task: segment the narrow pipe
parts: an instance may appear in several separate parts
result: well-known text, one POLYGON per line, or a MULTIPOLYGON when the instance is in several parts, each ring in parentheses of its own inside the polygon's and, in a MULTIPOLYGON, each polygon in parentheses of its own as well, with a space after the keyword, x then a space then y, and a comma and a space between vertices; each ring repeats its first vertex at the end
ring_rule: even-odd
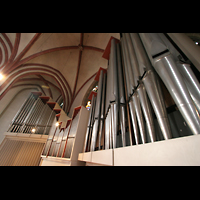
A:
POLYGON ((133 130, 135 138, 136 145, 140 144, 139 143, 139 133, 137 121, 135 109, 135 107, 132 99, 129 103, 131 117, 133 128, 133 130))
POLYGON ((32 105, 35 101, 34 96, 33 98, 33 94, 32 96, 28 102, 27 101, 27 106, 25 108, 22 112, 22 114, 20 114, 20 116, 17 121, 18 125, 12 132, 19 132, 20 129, 23 124, 24 119, 27 115, 29 110, 30 110, 32 105))
POLYGON ((141 77, 144 71, 143 67, 142 69, 141 67, 142 71, 141 73, 139 70, 139 68, 137 59, 136 54, 136 50, 135 50, 133 45, 132 42, 130 35, 131 34, 125 33, 124 34, 125 42, 127 46, 128 50, 127 54, 129 55, 129 59, 130 65, 131 66, 134 78, 134 87, 136 87, 138 83, 139 77, 140 75, 141 77))
POLYGON ((109 149, 109 126, 108 113, 105 119, 105 149, 109 149))
POLYGON ((12 132, 13 128, 15 128, 16 124, 18 120, 21 116, 24 110, 25 110, 28 103, 31 98, 32 93, 24 102, 21 107, 16 114, 13 119, 9 126, 7 133, 8 132, 12 132))
POLYGON ((100 119, 101 109, 102 93, 103 77, 103 70, 101 70, 100 75, 98 87, 97 100, 96 99, 95 115, 94 114, 95 118, 95 121, 93 127, 91 143, 91 144, 90 148, 92 152, 93 151, 95 150, 97 135, 99 131, 100 119))
POLYGON ((103 126, 104 128, 104 124, 105 110, 105 100, 106 84, 106 74, 103 75, 103 79, 102 94, 102 98, 101 113, 100 123, 99 138, 99 151, 101 148, 101 143, 102 135, 104 130, 103 126))
MULTIPOLYGON (((126 45, 129 51, 129 53, 127 50, 127 54, 129 54, 129 60, 133 62, 130 63, 132 64, 132 68, 135 73, 134 75, 135 83, 134 87, 136 87, 136 80, 138 83, 139 79, 139 74, 141 77, 146 69, 144 71, 145 65, 146 64, 142 64, 146 61, 142 56, 139 56, 140 60, 144 61, 142 62, 138 62, 137 55, 138 57, 138 53, 137 53, 141 48, 141 46, 137 45, 137 47, 135 50, 131 40, 130 34, 124 34, 125 39, 126 41, 126 45)), ((155 130, 153 121, 153 117, 150 106, 149 101, 147 98, 146 91, 142 83, 143 82, 139 82, 140 85, 139 86, 137 89, 141 105, 144 115, 146 121, 150 136, 151 140, 151 142, 154 142, 156 139, 155 134, 155 130)), ((141 117, 140 118, 141 120, 141 117)))
POLYGON ((83 152, 86 152, 86 150, 88 142, 88 137, 91 129, 92 117, 93 113, 94 115, 93 109, 94 111, 94 95, 92 95, 91 106, 89 112, 89 116, 87 128, 86 135, 85 134, 84 148, 83 152))
POLYGON ((135 92, 132 97, 133 98, 131 98, 135 107, 136 114, 138 123, 141 136, 142 140, 143 145, 145 142, 146 144, 146 133, 145 129, 144 122, 142 114, 141 105, 140 107, 139 97, 137 93, 138 92, 135 92))
POLYGON ((143 84, 140 84, 139 88, 137 89, 138 93, 142 108, 144 115, 147 125, 151 141, 151 142, 155 142, 156 141, 155 130, 154 126, 153 117, 149 101, 147 98, 146 90, 143 84))
POLYGON ((122 36, 121 41, 122 55, 123 57, 124 65, 125 79, 127 91, 127 95, 129 98, 129 96, 132 92, 131 83, 130 85, 129 75, 127 67, 127 59, 126 55, 125 50, 124 38, 122 36))
POLYGON ((21 125, 15 132, 21 132, 22 133, 23 132, 23 128, 26 128, 24 127, 25 125, 25 121, 28 117, 28 114, 29 116, 32 108, 33 110, 33 108, 36 103, 36 99, 33 97, 31 102, 28 106, 23 115, 20 121, 21 125))
MULTIPOLYGON (((126 135, 125 118, 126 114, 124 113, 126 112, 125 105, 125 93, 124 88, 123 73, 122 69, 121 60, 120 47, 118 42, 117 47, 117 61, 118 73, 119 89, 119 120, 121 128, 121 132, 122 140, 123 147, 126 146, 126 135)), ((132 142, 132 139, 131 140, 132 142)))
POLYGON ((117 60, 116 56, 117 56, 115 39, 112 39, 111 42, 111 50, 110 54, 111 58, 111 67, 113 71, 113 93, 115 97, 115 103, 112 105, 111 106, 113 122, 113 133, 112 131, 113 137, 113 148, 116 148, 117 142, 118 122, 119 124, 119 90, 118 73, 117 60))

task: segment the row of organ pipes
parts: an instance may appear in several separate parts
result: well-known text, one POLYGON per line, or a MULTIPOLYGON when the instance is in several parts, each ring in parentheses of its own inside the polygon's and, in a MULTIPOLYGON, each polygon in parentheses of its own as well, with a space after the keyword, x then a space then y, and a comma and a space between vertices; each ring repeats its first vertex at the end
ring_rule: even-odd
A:
POLYGON ((13 119, 9 127, 7 132, 21 133, 28 134, 35 134, 48 135, 52 125, 52 123, 55 117, 55 113, 52 108, 51 108, 47 102, 50 98, 51 97, 42 96, 42 92, 32 92, 22 105, 21 107, 13 119))
POLYGON ((93 93, 92 98, 90 112, 83 150, 85 152, 93 151, 102 149, 101 145, 103 140, 104 149, 117 148, 117 135, 121 134, 122 147, 135 144, 138 145, 140 140, 144 145, 147 141, 147 134, 149 134, 150 142, 154 142, 157 140, 155 130, 153 112, 155 113, 156 117, 164 139, 167 140, 173 138, 171 129, 160 83, 160 79, 162 80, 191 131, 193 135, 200 134, 200 85, 190 66, 168 39, 163 33, 123 33, 120 41, 114 38, 111 41, 110 53, 107 70, 101 70, 98 85, 98 92, 96 96, 93 93), (127 132, 127 126, 129 127, 127 132))

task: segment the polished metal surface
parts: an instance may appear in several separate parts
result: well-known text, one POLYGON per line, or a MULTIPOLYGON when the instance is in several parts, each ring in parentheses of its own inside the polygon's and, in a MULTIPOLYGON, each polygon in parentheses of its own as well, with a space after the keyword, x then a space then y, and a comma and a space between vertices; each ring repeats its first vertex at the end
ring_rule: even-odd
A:
POLYGON ((107 77, 106 79, 106 74, 103 75, 103 79, 102 94, 102 100, 101 104, 102 102, 101 108, 100 125, 99 132, 98 136, 99 134, 98 142, 99 140, 99 142, 98 146, 100 151, 101 148, 101 141, 103 136, 104 138, 104 119, 105 115, 104 117, 105 113, 105 96, 106 92, 105 94, 106 90, 106 81, 107 77))
POLYGON ((200 86, 199 82, 193 72, 189 64, 183 63, 178 62, 177 64, 179 72, 182 74, 183 78, 184 81, 192 98, 199 113, 200 115, 200 86))
POLYGON ((100 125, 101 110, 102 102, 101 104, 102 98, 103 76, 103 70, 101 70, 99 79, 98 88, 96 103, 95 110, 94 118, 95 116, 94 123, 92 133, 91 143, 90 147, 90 151, 94 151, 96 146, 96 143, 99 131, 100 125))
POLYGON ((147 55, 150 55, 149 58, 151 60, 153 56, 157 55, 166 50, 167 50, 167 46, 166 45, 157 33, 139 33, 141 40, 142 38, 143 45, 144 45, 146 49, 148 49, 147 53, 150 53, 147 55))
POLYGON ((129 76, 129 73, 127 65, 128 65, 127 54, 125 50, 125 42, 126 42, 124 37, 122 37, 121 40, 122 53, 123 57, 124 65, 125 77, 126 77, 125 79, 127 91, 128 98, 132 92, 134 84, 132 86, 131 81, 135 80, 133 79, 131 80, 129 76))
POLYGON ((181 75, 179 72, 171 54, 166 54, 168 55, 165 55, 161 58, 155 61, 155 62, 154 66, 157 72, 162 79, 170 93, 176 104, 191 130, 192 130, 193 134, 199 134, 200 132, 200 120, 198 112, 193 102, 185 84, 181 75))
MULTIPOLYGON (((168 119, 166 110, 162 94, 159 90, 157 76, 154 75, 154 70, 147 55, 143 45, 138 34, 136 33, 130 33, 130 34, 134 48, 136 52, 136 55, 138 63, 140 69, 140 73, 144 72, 146 70, 145 78, 142 79, 142 83, 143 82, 145 87, 152 106, 156 115, 163 135, 165 139, 167 139, 171 138, 171 132, 168 119)), ((150 113, 147 115, 145 114, 145 118, 147 122, 148 125, 153 124, 153 118, 151 113, 145 111, 149 111, 148 107, 147 109, 143 110, 143 112, 150 113), (149 115, 148 119, 147 117, 149 115)), ((151 136, 151 141, 155 141, 155 133, 152 133, 151 136)), ((149 126, 149 130, 152 132, 152 128, 151 130, 149 126)), ((140 74, 141 77, 144 74, 140 74)), ((147 100, 147 105, 149 104, 147 100)))
POLYGON ((124 87, 123 74, 122 66, 121 62, 122 64, 120 49, 120 45, 118 42, 117 47, 117 66, 118 72, 119 92, 119 102, 124 104, 125 102, 125 91, 124 87))
POLYGON ((95 104, 96 100, 96 96, 95 98, 94 95, 92 97, 90 110, 89 111, 89 116, 87 129, 85 137, 84 146, 84 151, 85 153, 88 146, 89 141, 88 141, 90 137, 90 133, 92 129, 94 112, 95 104))
POLYGON ((155 134, 155 130, 154 125, 152 112, 149 101, 147 97, 146 90, 143 84, 141 83, 138 89, 137 89, 141 105, 144 115, 144 117, 146 121, 147 126, 151 141, 151 142, 155 142, 156 140, 155 134))
POLYGON ((199 134, 200 132, 199 125, 200 127, 200 120, 198 112, 190 95, 182 77, 182 76, 178 70, 175 62, 174 57, 169 51, 164 53, 163 51, 167 50, 167 47, 161 39, 158 34, 152 33, 151 34, 147 33, 141 33, 140 36, 142 40, 146 50, 151 59, 153 65, 156 71, 159 75, 163 81, 175 102, 188 125, 193 133, 194 134, 199 134), (155 51, 157 55, 155 58, 155 51))
POLYGON ((143 79, 144 84, 150 100, 155 113, 159 124, 163 135, 165 140, 172 138, 170 126, 168 118, 166 109, 164 103, 164 101, 162 95, 160 90, 159 92, 159 83, 156 83, 157 79, 152 71, 148 71, 144 78, 143 79))
POLYGON ((135 52, 134 47, 129 33, 124 33, 123 36, 125 39, 128 50, 127 54, 129 55, 130 64, 132 69, 132 71, 134 78, 134 86, 137 86, 138 82, 137 81, 139 80, 139 76, 141 76, 141 74, 143 74, 143 70, 142 73, 139 70, 138 61, 137 62, 136 51, 135 52))
POLYGON ((136 55, 139 68, 140 74, 141 77, 145 71, 153 70, 152 69, 152 67, 149 60, 148 55, 147 57, 146 52, 143 46, 139 36, 138 33, 130 33, 130 38, 131 36, 132 41, 135 51, 136 55))
POLYGON ((126 123, 125 125, 126 114, 125 97, 124 83, 123 80, 123 72, 121 62, 122 62, 121 59, 120 49, 120 45, 118 42, 117 47, 117 63, 118 71, 119 93, 119 121, 121 129, 122 143, 123 147, 126 146, 126 123))
POLYGON ((135 107, 136 117, 137 115, 137 120, 140 132, 141 138, 142 138, 142 142, 143 144, 146 143, 146 133, 144 123, 144 121, 141 108, 139 100, 139 96, 137 92, 135 92, 132 97, 133 98, 131 98, 135 107))
POLYGON ((137 121, 135 109, 135 107, 132 99, 129 103, 131 117, 133 128, 134 135, 136 144, 137 146, 139 143, 139 133, 137 121))

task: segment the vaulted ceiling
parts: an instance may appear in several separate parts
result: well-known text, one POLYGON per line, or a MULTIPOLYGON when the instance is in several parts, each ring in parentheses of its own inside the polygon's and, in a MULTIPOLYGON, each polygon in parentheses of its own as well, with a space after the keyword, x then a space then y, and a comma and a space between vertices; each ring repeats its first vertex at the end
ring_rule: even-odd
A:
POLYGON ((100 67, 107 68, 107 60, 102 57, 104 51, 111 36, 120 39, 120 33, 0 33, 0 73, 4 75, 4 79, 0 83, 1 87, 0 92, 0 100, 4 97, 9 90, 13 90, 17 88, 36 87, 46 95, 52 97, 54 101, 58 101, 59 99, 63 98, 64 105, 63 109, 68 112, 75 98, 85 83, 94 77, 100 67))

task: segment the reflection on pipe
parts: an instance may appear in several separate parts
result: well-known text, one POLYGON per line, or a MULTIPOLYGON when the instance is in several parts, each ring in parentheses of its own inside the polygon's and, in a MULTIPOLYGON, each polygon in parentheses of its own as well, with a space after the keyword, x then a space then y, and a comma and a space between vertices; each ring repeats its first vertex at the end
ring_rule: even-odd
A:
POLYGON ((196 77, 191 69, 189 64, 178 62, 180 63, 177 63, 179 71, 182 74, 183 78, 184 81, 192 98, 197 109, 200 115, 200 85, 196 77))
POLYGON ((167 48, 163 41, 161 39, 158 34, 153 33, 149 34, 145 33, 141 33, 140 36, 142 40, 146 50, 147 51, 149 56, 151 56, 150 60, 152 61, 152 64, 159 75, 163 81, 175 102, 185 120, 193 133, 194 134, 199 134, 200 132, 200 121, 198 113, 193 101, 191 98, 187 88, 179 71, 178 70, 175 62, 173 56, 167 48))

